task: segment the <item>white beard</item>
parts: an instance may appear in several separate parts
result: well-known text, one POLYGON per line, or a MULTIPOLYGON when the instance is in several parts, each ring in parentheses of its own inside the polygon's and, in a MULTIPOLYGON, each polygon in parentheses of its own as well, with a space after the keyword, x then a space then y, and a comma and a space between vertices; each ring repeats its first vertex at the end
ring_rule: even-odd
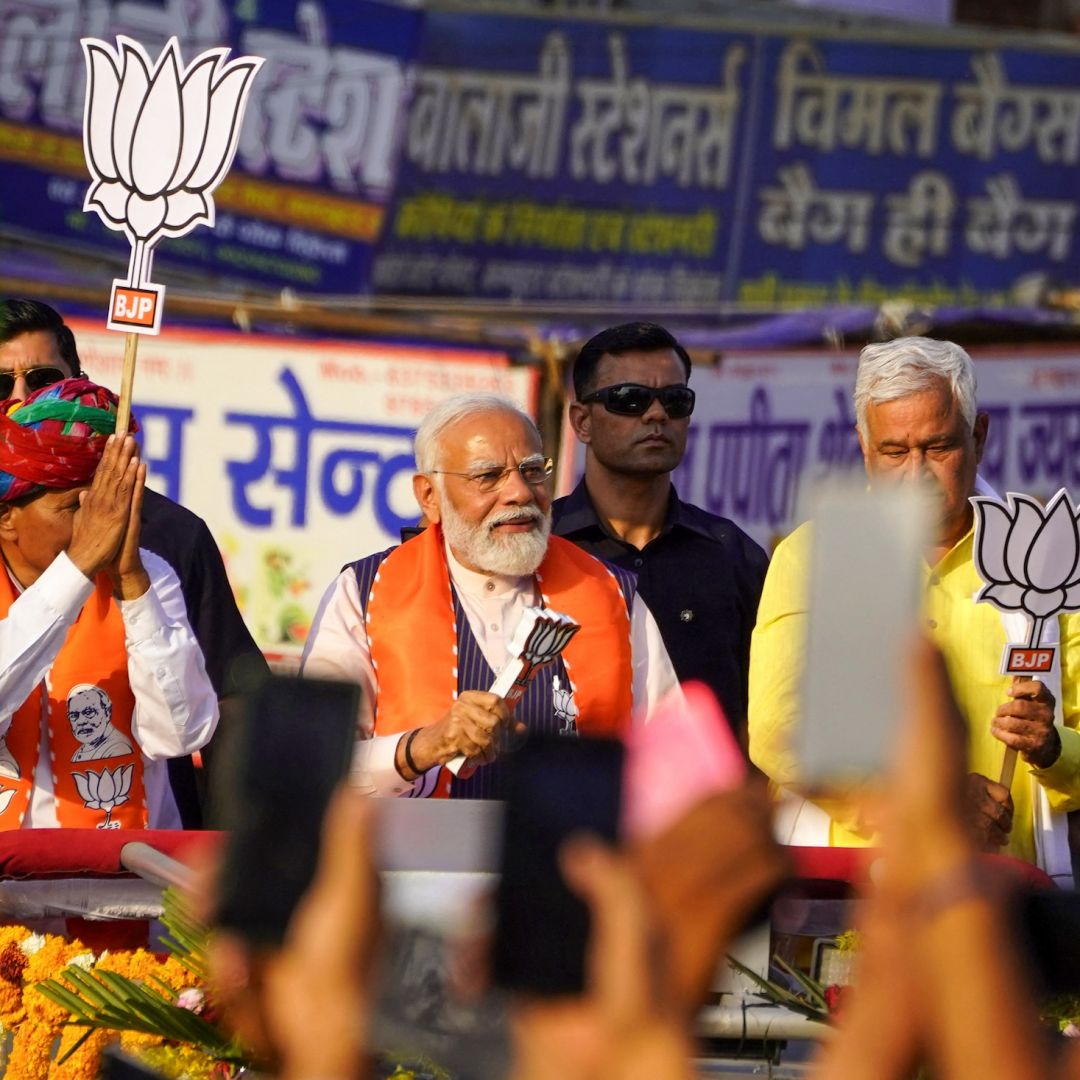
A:
POLYGON ((528 576, 534 573, 546 554, 550 529, 550 517, 534 507, 523 507, 518 510, 495 510, 477 526, 462 519, 448 499, 444 497, 441 508, 441 523, 445 539, 460 561, 488 573, 512 576, 528 576), (500 535, 492 526, 512 520, 535 520, 538 528, 531 532, 500 535))

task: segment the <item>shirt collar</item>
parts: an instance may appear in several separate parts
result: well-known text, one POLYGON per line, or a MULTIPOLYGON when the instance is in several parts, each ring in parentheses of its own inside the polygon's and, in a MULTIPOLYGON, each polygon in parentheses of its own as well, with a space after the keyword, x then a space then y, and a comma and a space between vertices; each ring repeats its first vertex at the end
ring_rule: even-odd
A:
POLYGON ((945 573, 960 565, 971 562, 973 555, 974 519, 972 525, 962 538, 958 541, 932 566, 927 565, 927 572, 932 573, 945 573))
POLYGON ((460 593, 477 597, 500 597, 535 589, 533 576, 517 576, 482 573, 468 569, 457 560, 448 544, 444 542, 444 547, 451 580, 460 593), (493 587, 489 588, 489 582, 493 587))
MULTIPOLYGON (((619 540, 599 518, 587 490, 585 480, 583 479, 565 499, 560 518, 560 534, 567 535, 597 528, 605 534, 619 540)), ((708 537, 711 533, 704 523, 697 520, 695 515, 686 511, 694 509, 678 497, 676 489, 672 484, 664 522, 659 535, 665 535, 678 525, 708 537)))

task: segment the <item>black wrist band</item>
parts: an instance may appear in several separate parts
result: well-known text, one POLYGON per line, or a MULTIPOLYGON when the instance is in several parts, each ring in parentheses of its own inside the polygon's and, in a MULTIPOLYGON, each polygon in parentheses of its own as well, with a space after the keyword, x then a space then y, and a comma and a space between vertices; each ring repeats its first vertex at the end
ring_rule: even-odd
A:
POLYGON ((415 728, 409 734, 405 741, 403 754, 405 762, 410 771, 418 778, 423 772, 416 765, 411 755, 411 746, 413 741, 421 728, 415 728))

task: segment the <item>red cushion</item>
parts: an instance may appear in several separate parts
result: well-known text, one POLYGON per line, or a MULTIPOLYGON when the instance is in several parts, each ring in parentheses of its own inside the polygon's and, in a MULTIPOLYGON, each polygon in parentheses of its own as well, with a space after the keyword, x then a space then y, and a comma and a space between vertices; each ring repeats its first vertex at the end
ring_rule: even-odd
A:
POLYGON ((128 843, 143 842, 167 855, 182 859, 185 851, 212 840, 217 834, 191 831, 165 830, 109 830, 65 828, 61 829, 32 829, 0 832, 0 879, 50 879, 68 877, 134 876, 120 865, 120 850, 128 843))
MULTIPOLYGON (((809 847, 791 846, 787 849, 795 864, 795 876, 800 879, 838 881, 858 886, 864 879, 869 865, 882 854, 878 848, 809 847)), ((1055 888, 1053 880, 1038 867, 1007 855, 983 855, 984 862, 996 872, 1035 888, 1055 888)))

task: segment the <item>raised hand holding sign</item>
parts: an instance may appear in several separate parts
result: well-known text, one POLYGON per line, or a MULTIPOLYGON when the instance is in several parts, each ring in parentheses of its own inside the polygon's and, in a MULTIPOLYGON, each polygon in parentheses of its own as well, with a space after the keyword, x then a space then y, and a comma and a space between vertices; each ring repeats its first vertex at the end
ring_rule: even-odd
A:
MULTIPOLYGON (((504 699, 511 708, 521 699, 535 673, 541 668, 555 661, 581 627, 568 616, 541 607, 528 607, 524 611, 508 647, 509 660, 492 685, 490 692, 504 699)), ((461 754, 447 762, 446 768, 456 776, 468 760, 461 754)))
MULTIPOLYGON (((1080 610, 1080 523, 1068 493, 1063 487, 1044 507, 1027 494, 1009 493, 1004 504, 997 498, 979 496, 971 499, 975 511, 974 564, 985 584, 975 599, 992 604, 1002 612, 1023 614, 1029 624, 1025 641, 1007 643, 999 670, 1016 678, 1040 680, 1053 668, 1056 652, 1056 634, 1045 634, 1045 629, 1060 613, 1080 610)), ((1000 783, 1010 787, 1017 753, 1007 748, 1000 783)))

